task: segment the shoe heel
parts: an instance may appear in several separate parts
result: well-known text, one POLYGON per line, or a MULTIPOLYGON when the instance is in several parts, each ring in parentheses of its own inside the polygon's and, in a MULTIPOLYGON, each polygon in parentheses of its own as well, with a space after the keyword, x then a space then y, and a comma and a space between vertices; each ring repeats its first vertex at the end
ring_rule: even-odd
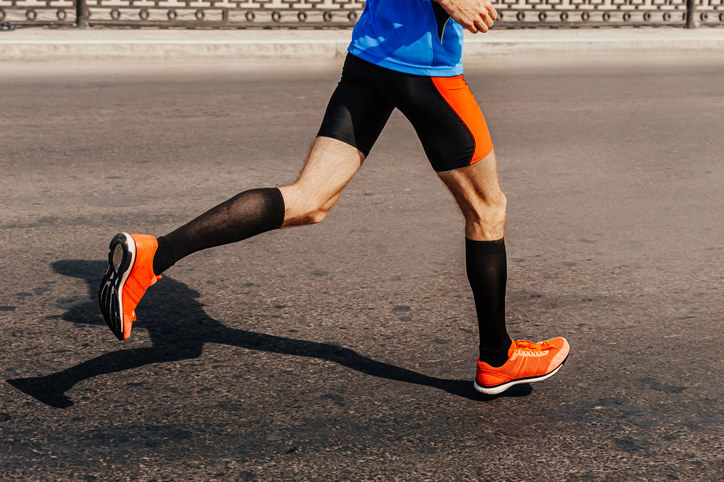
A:
POLYGON ((133 257, 133 253, 131 248, 129 245, 129 236, 125 233, 119 233, 110 241, 108 259, 109 265, 116 274, 118 276, 126 272, 131 264, 133 257))
POLYGON ((124 256, 124 250, 122 244, 116 244, 116 245, 110 254, 111 258, 109 262, 113 269, 117 273, 121 266, 124 256))

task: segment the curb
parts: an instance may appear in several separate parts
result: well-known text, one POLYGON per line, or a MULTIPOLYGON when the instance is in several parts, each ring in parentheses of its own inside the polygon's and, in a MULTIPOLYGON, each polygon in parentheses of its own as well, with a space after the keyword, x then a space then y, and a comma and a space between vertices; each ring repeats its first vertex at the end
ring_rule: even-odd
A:
MULTIPOLYGON (((312 31, 251 30, 222 31, 178 30, 127 30, 95 29, 81 30, 19 29, 12 32, 0 32, 0 61, 67 60, 174 60, 215 57, 242 60, 276 59, 327 60, 340 58, 345 55, 352 30, 312 31)), ((466 35, 464 58, 511 55, 560 55, 594 53, 678 54, 693 53, 724 55, 724 29, 703 29, 689 30, 677 28, 628 29, 624 28, 601 28, 585 30, 495 30, 485 35, 466 35)))
POLYGON ((253 42, 195 43, 169 42, 116 42, 102 43, 96 42, 78 43, 68 42, 46 43, 32 43, 0 44, 0 60, 119 60, 123 59, 144 60, 173 60, 216 57, 221 58, 256 59, 332 59, 343 56, 346 51, 348 42, 330 42, 326 41, 302 43, 292 42, 277 42, 271 41, 260 43, 253 42))

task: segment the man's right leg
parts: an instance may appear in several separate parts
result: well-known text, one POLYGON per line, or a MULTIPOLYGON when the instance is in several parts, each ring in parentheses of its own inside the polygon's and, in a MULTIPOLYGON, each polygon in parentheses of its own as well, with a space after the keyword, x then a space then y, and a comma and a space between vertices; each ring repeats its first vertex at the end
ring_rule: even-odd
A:
POLYGON ((135 309, 147 288, 160 279, 160 274, 182 258, 203 249, 239 241, 275 228, 319 223, 339 197, 342 190, 361 166, 365 156, 361 151, 347 143, 327 137, 318 137, 314 143, 299 178, 289 186, 248 190, 241 193, 222 203, 170 233, 157 239, 149 235, 120 233, 110 242, 109 267, 102 281, 99 293, 99 303, 105 320, 115 335, 122 340, 128 338, 135 315, 135 309))
POLYGON ((135 315, 135 308, 149 286, 159 279, 161 273, 180 259, 198 250, 242 240, 259 233, 284 226, 304 225, 320 222, 340 195, 341 191, 357 171, 372 147, 393 110, 393 106, 370 81, 370 68, 368 64, 350 55, 345 61, 341 79, 329 102, 316 140, 309 154, 303 170, 294 184, 278 188, 257 189, 241 193, 207 212, 171 233, 158 239, 149 235, 132 235, 121 233, 112 239, 109 256, 109 266, 99 291, 99 301, 104 318, 118 339, 128 338, 135 315))
POLYGON ((309 154, 304 168, 297 179, 293 184, 279 188, 283 197, 285 205, 285 211, 283 227, 313 224, 321 222, 339 197, 343 189, 357 172, 365 158, 365 154, 352 145, 339 140, 327 137, 318 137, 315 142, 309 154))
POLYGON ((365 156, 354 147, 338 140, 319 136, 313 144, 300 176, 293 184, 288 186, 248 190, 241 193, 215 207, 169 234, 159 238, 159 250, 154 258, 154 273, 160 274, 177 261, 195 252, 212 247, 240 241, 269 230, 291 226, 320 223, 360 166, 365 156), (167 243, 172 258, 171 263, 161 264, 168 255, 162 255, 162 240, 167 243))

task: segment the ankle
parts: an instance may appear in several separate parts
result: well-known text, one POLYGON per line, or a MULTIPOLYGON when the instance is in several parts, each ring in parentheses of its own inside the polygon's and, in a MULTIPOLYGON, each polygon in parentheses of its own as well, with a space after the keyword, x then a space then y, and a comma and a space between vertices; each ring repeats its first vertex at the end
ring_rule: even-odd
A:
POLYGON ((484 346, 480 345, 480 353, 479 360, 494 367, 500 367, 508 361, 508 352, 512 343, 512 339, 508 339, 503 344, 497 347, 484 346))
POLYGON ((164 236, 157 237, 158 246, 153 259, 153 270, 155 275, 159 275, 172 266, 175 262, 175 261, 172 249, 168 241, 164 236))

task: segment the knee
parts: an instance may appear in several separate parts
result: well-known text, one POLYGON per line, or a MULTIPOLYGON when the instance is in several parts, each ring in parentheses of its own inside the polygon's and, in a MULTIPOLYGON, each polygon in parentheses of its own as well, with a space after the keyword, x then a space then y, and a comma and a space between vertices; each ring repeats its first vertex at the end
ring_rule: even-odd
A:
POLYGON ((507 199, 504 193, 501 191, 498 195, 491 199, 486 200, 478 205, 475 211, 476 222, 492 226, 504 224, 506 219, 507 205, 507 199))
POLYGON ((323 204, 315 204, 310 206, 306 212, 303 217, 304 221, 304 224, 316 224, 320 223, 325 219, 328 212, 329 212, 330 208, 323 204))
POLYGON ((504 193, 500 192, 499 194, 488 199, 482 200, 474 205, 468 212, 466 216, 466 234, 470 239, 483 240, 495 240, 503 238, 505 234, 507 199, 504 193))
POLYGON ((284 224, 291 225, 311 225, 321 223, 325 218, 331 207, 319 202, 310 201, 297 206, 289 212, 284 224))
POLYGON ((285 197, 285 226, 294 226, 318 224, 323 221, 334 203, 330 201, 321 201, 314 196, 292 188, 281 191, 285 197))
POLYGON ((491 203, 490 207, 491 211, 496 218, 502 221, 505 221, 507 210, 507 198, 503 192, 501 191, 494 201, 491 203))

